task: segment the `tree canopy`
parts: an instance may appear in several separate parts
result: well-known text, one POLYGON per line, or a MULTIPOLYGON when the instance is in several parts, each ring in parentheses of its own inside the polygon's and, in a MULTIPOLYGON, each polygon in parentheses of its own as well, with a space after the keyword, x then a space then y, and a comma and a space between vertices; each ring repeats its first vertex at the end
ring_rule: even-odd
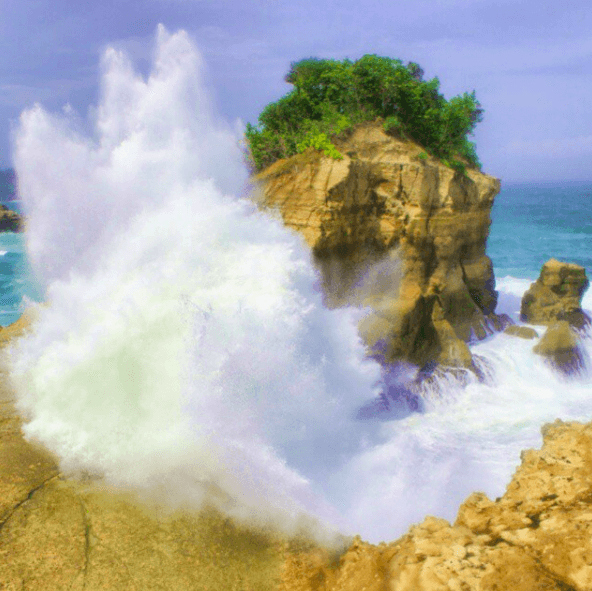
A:
POLYGON ((480 168, 474 144, 468 140, 478 122, 482 120, 483 111, 473 92, 457 96, 447 100, 439 93, 439 79, 423 80, 424 72, 418 64, 410 62, 405 66, 401 60, 366 54, 356 62, 309 58, 292 63, 284 80, 295 87, 280 99, 267 105, 259 116, 257 125, 247 124, 245 133, 254 170, 260 171, 279 159, 293 155, 312 146, 335 158, 342 157, 331 141, 341 132, 361 122, 382 119, 387 132, 397 136, 412 139, 427 151, 455 168, 464 170, 465 164, 480 168))

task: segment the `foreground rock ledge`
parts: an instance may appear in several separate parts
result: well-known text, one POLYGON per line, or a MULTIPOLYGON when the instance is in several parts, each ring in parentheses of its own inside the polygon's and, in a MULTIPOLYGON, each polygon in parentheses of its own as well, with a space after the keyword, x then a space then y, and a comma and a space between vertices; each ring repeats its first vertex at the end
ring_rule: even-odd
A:
MULTIPOLYGON (((56 458, 42 448, 23 441, 20 418, 14 413, 12 392, 7 388, 6 373, 0 373, 0 590, 5 591, 118 590, 301 591, 588 591, 592 588, 592 424, 556 422, 543 428, 543 449, 522 452, 522 461, 503 497, 494 501, 476 492, 461 505, 455 524, 430 516, 395 542, 374 546, 356 538, 344 553, 337 554, 303 539, 291 540, 241 527, 211 509, 198 514, 178 513, 171 516, 139 504, 134 498, 95 483, 69 480, 59 473, 56 458)), ((13 338, 27 328, 26 318, 0 333, 13 338)))
POLYGON ((543 427, 544 445, 540 451, 523 451, 521 464, 502 498, 492 501, 481 493, 473 493, 461 506, 454 525, 442 519, 428 517, 395 542, 376 546, 365 543, 358 538, 336 564, 330 564, 320 551, 290 555, 284 567, 281 591, 384 591, 589 591, 592 587, 592 424, 564 423, 559 420, 543 427))
POLYGON ((344 158, 336 161, 313 150, 276 162, 254 178, 260 187, 259 206, 279 210, 286 226, 299 232, 311 248, 322 274, 327 302, 331 307, 354 303, 359 294, 359 281, 373 263, 382 261, 369 285, 369 292, 362 289, 361 299, 376 311, 375 316, 360 329, 373 352, 388 361, 401 359, 422 365, 429 361, 437 361, 444 365, 466 367, 471 365, 471 354, 464 343, 473 338, 481 339, 502 326, 494 312, 497 300, 492 264, 485 252, 493 201, 500 188, 499 180, 469 168, 465 177, 424 153, 420 145, 386 135, 380 123, 366 123, 357 127, 337 145, 344 158))

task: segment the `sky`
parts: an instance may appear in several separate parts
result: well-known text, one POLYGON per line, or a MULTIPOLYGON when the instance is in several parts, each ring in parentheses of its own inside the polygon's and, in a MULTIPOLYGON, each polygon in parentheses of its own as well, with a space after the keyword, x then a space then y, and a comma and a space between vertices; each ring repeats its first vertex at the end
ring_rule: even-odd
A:
POLYGON ((420 63, 427 79, 438 76, 445 98, 474 90, 486 114, 473 136, 484 171, 508 182, 533 181, 592 180, 592 3, 582 0, 559 3, 555 0, 401 0, 397 2, 344 0, 103 0, 0 0, 0 168, 12 166, 11 132, 23 110, 38 102, 50 111, 60 111, 67 104, 84 118, 98 101, 101 56, 109 45, 126 51, 141 72, 149 73, 157 26, 160 22, 171 32, 184 28, 194 40, 206 61, 205 76, 220 115, 234 125, 236 121, 255 123, 262 108, 291 89, 283 80, 292 62, 308 57, 354 60, 369 53, 420 63))

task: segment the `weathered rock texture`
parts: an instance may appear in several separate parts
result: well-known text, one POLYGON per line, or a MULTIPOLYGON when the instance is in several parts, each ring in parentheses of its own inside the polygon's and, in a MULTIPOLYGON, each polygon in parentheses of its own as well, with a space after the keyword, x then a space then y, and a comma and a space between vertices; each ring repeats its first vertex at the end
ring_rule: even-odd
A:
POLYGON ((111 591, 219 591, 276 590, 279 584, 280 570, 291 545, 268 532, 253 531, 237 525, 213 510, 205 510, 200 513, 179 512, 171 515, 138 503, 133 497, 107 488, 99 482, 82 482, 68 479, 59 473, 56 458, 42 448, 25 441, 20 431, 21 419, 15 414, 4 373, 0 373, 0 590, 5 591, 95 591, 107 589, 111 591))
POLYGON ((9 231, 18 232, 23 231, 24 227, 24 219, 17 213, 11 210, 6 206, 0 203, 0 232, 5 231, 9 231))
POLYGON ((549 259, 543 266, 539 277, 524 295, 521 304, 521 320, 534 324, 549 325, 557 321, 565 320, 576 328, 581 329, 590 324, 590 319, 583 311, 581 307, 582 296, 590 284, 583 266, 562 262, 555 259, 549 259))
POLYGON ((446 520, 429 517, 394 543, 373 546, 357 539, 338 562, 320 550, 291 554, 285 562, 280 589, 285 591, 440 591, 589 591, 592 587, 592 426, 558 421, 543 428, 544 444, 540 451, 529 450, 522 453, 522 462, 502 498, 492 501, 481 493, 474 493, 461 506, 455 523, 451 525, 446 520))
POLYGON ((375 122, 358 127, 337 145, 344 160, 334 160, 312 150, 275 163, 256 177, 261 186, 260 206, 279 209, 286 226, 300 232, 312 250, 322 274, 327 302, 331 307, 351 303, 356 293, 354 287, 372 263, 380 262, 380 289, 361 290, 364 302, 377 312, 360 329, 374 352, 387 360, 404 359, 422 365, 428 361, 436 360, 446 365, 467 366, 472 363, 465 343, 473 337, 482 338, 502 324, 494 313, 497 297, 491 261, 485 253, 493 199, 500 189, 500 180, 470 169, 464 177, 431 157, 419 158, 422 148, 416 144, 391 137, 375 122))

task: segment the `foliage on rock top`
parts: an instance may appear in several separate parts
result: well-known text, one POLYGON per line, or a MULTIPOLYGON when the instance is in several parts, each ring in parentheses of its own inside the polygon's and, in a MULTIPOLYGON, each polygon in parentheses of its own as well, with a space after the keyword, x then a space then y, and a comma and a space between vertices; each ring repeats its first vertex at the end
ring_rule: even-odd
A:
POLYGON ((462 172, 467 162, 469 166, 480 168, 474 145, 467 136, 472 135, 475 125, 482 120, 483 111, 473 92, 459 95, 447 100, 439 92, 439 81, 437 77, 427 81, 423 79, 423 71, 418 64, 411 62, 405 66, 400 60, 372 55, 365 55, 356 62, 309 58, 292 63, 284 80, 295 87, 287 94, 266 106, 259 116, 257 125, 246 124, 246 137, 252 168, 259 172, 279 159, 291 156, 310 147, 323 150, 325 154, 337 158, 341 156, 332 142, 339 134, 361 122, 382 119, 387 132, 395 136, 412 139, 446 164, 462 172))

